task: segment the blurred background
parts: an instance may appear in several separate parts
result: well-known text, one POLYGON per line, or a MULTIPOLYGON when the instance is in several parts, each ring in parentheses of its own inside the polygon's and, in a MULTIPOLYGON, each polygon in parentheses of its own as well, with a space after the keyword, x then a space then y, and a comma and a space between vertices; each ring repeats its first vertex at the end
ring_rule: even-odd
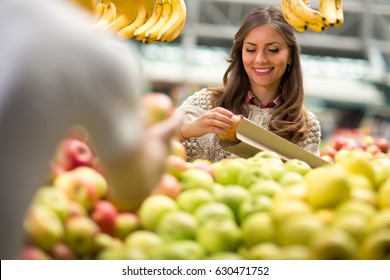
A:
MULTIPOLYGON (((345 19, 344 25, 338 28, 333 27, 321 33, 316 33, 309 30, 303 33, 296 32, 302 48, 302 60, 306 93, 306 104, 317 116, 321 122, 324 143, 335 134, 344 131, 390 138, 390 0, 342 0, 345 19)), ((266 5, 281 5, 281 0, 185 0, 188 13, 187 23, 181 36, 170 44, 155 44, 145 45, 138 42, 134 42, 143 60, 144 70, 151 79, 152 90, 163 92, 171 96, 178 106, 189 95, 203 87, 221 84, 223 74, 227 66, 226 60, 235 34, 243 16, 251 8, 266 5)), ((311 7, 317 8, 318 1, 311 0, 311 7)))

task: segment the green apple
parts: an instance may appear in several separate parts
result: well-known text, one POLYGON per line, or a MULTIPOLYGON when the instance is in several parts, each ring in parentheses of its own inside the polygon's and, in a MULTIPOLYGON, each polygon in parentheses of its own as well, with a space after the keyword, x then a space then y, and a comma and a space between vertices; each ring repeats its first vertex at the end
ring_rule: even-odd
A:
POLYGON ((305 184, 295 184, 293 185, 285 186, 280 189, 277 193, 275 193, 273 198, 274 200, 275 201, 287 199, 298 199, 306 201, 307 197, 307 188, 305 184))
POLYGON ((232 209, 234 213, 237 213, 239 207, 242 202, 243 201, 249 196, 249 192, 248 189, 238 185, 220 185, 220 187, 218 187, 214 188, 214 196, 217 202, 219 202, 223 203, 228 206, 232 209))
POLYGON ((196 168, 190 168, 186 170, 181 174, 180 183, 182 190, 186 190, 196 188, 201 188, 209 190, 212 190, 214 183, 214 179, 211 174, 204 170, 196 168))
POLYGON ((242 237, 241 229, 233 220, 229 219, 210 219, 201 224, 197 231, 196 239, 199 243, 207 252, 212 253, 220 252, 229 251, 235 252, 240 244, 242 237))
POLYGON ((174 242, 166 243, 158 249, 153 254, 153 259, 158 260, 201 260, 205 258, 206 253, 203 247, 197 242, 193 240, 178 240, 174 242))
POLYGON ((376 212, 375 215, 373 215, 369 221, 368 225, 368 229, 369 233, 370 234, 381 229, 386 229, 384 228, 390 229, 390 208, 384 208, 386 209, 381 209, 376 212))
POLYGON ((372 184, 376 184, 376 174, 373 166, 371 163, 372 159, 368 156, 367 157, 367 153, 360 151, 356 150, 351 152, 350 153, 348 157, 342 157, 337 160, 336 159, 336 164, 341 166, 345 168, 350 174, 359 174, 365 176, 369 179, 372 184))
POLYGON ((223 203, 215 201, 213 202, 204 203, 195 210, 194 215, 199 225, 201 225, 207 221, 213 219, 228 219, 234 221, 235 219, 235 214, 231 208, 223 203))
POLYGON ((325 225, 316 215, 312 214, 304 214, 300 215, 296 215, 289 218, 280 223, 277 229, 277 234, 278 240, 281 245, 292 245, 296 244, 308 246, 312 238, 324 229, 325 225))
POLYGON ((140 221, 138 215, 132 212, 119 212, 116 217, 115 222, 114 236, 119 238, 123 240, 124 239, 132 232, 140 228, 140 221))
POLYGON ((242 223, 248 215, 249 215, 256 212, 269 212, 272 206, 273 202, 272 198, 269 197, 264 195, 252 195, 254 196, 250 196, 243 200, 243 201, 240 205, 237 213, 239 223, 242 223))
POLYGON ((373 184, 372 183, 366 176, 359 174, 349 174, 347 178, 347 180, 351 189, 356 188, 362 188, 366 189, 373 190, 375 189, 373 184))
POLYGON ((268 242, 263 242, 265 243, 260 243, 250 248, 244 255, 246 259, 251 260, 276 260, 280 259, 281 251, 281 247, 274 243, 268 242))
POLYGON ((249 187, 249 193, 252 195, 263 195, 267 196, 272 197, 281 190, 281 185, 275 181, 270 179, 259 179, 249 187))
POLYGON ((291 171, 286 171, 281 177, 278 182, 282 186, 290 186, 304 183, 304 176, 299 173, 291 171))
POLYGON ((359 249, 359 259, 364 260, 390 260, 390 228, 386 228, 377 231, 367 236, 365 240, 362 243, 359 249))
POLYGON ((242 256, 240 254, 233 252, 217 252, 208 255, 203 259, 208 260, 243 260, 242 256))
POLYGON ((197 228, 197 221, 195 217, 191 214, 187 212, 180 210, 175 210, 167 213, 160 219, 156 227, 156 232, 165 240, 169 241, 173 241, 185 239, 195 239, 196 232, 197 228))
POLYGON ((267 160, 267 163, 259 167, 260 171, 264 174, 268 174, 268 178, 273 180, 278 181, 282 178, 287 171, 285 165, 278 162, 279 161, 271 160, 273 161, 267 160))
POLYGON ((378 198, 379 198, 377 194, 380 194, 375 191, 376 190, 371 189, 356 187, 351 189, 351 198, 354 199, 361 200, 367 203, 369 203, 375 206, 378 204, 378 198))
POLYGON ((241 172, 246 170, 247 166, 244 162, 239 159, 233 158, 227 158, 229 159, 225 159, 221 160, 219 165, 215 165, 214 171, 215 175, 215 180, 216 182, 224 185, 231 184, 237 184, 238 182, 238 176, 239 178, 241 172))
POLYGON ((165 214, 170 211, 176 210, 178 207, 176 201, 169 197, 161 194, 155 194, 146 198, 141 205, 139 209, 138 214, 140 221, 141 226, 146 229, 151 230, 155 230, 157 224, 160 218, 165 214))
POLYGON ((205 203, 214 201, 215 200, 213 194, 208 190, 201 188, 192 188, 194 189, 189 189, 184 191, 180 193, 176 200, 177 203, 179 208, 185 211, 192 213, 194 213, 197 208, 201 205, 205 203))
POLYGON ((264 158, 271 161, 277 162, 279 161, 282 165, 283 163, 283 162, 281 158, 276 152, 263 150, 264 151, 260 151, 253 156, 253 158, 264 158))
POLYGON ((97 252, 102 250, 107 249, 123 248, 124 246, 124 244, 121 239, 118 238, 108 234, 100 232, 100 233, 97 234, 94 239, 95 249, 97 252))
POLYGON ((139 251, 139 258, 146 259, 152 259, 153 252, 162 246, 164 243, 163 239, 157 233, 146 230, 140 229, 131 233, 125 238, 124 242, 126 249, 135 252, 139 251))
POLYGON ((274 240, 275 232, 275 228, 273 220, 270 214, 266 212, 257 212, 252 214, 251 214, 244 219, 241 225, 242 234, 244 243, 248 248, 252 247, 260 243, 267 242, 271 242, 274 240))
POLYGON ((375 172, 375 186, 377 187, 381 185, 383 183, 389 178, 390 178, 390 157, 386 156, 387 157, 375 157, 371 162, 375 172))
POLYGON ((355 214, 360 215, 368 219, 376 215, 377 211, 375 206, 371 204, 365 202, 361 200, 355 199, 349 199, 339 204, 334 210, 337 216, 347 214, 355 214))
POLYGON ((107 249, 103 249, 97 253, 95 259, 98 260, 146 260, 147 258, 145 254, 140 250, 136 248, 135 249, 117 248, 105 248, 107 249))
POLYGON ((295 172, 300 174, 303 176, 305 175, 312 169, 310 165, 306 162, 302 160, 298 159, 288 159, 284 164, 286 170, 290 172, 295 172))
POLYGON ((100 233, 99 227, 92 219, 86 216, 75 216, 68 219, 65 224, 66 235, 65 240, 69 246, 78 256, 82 256, 92 254, 95 249, 95 237, 100 233))
POLYGON ((49 186, 43 186, 38 189, 35 195, 33 203, 40 204, 45 206, 51 209, 60 217, 63 222, 69 217, 70 213, 70 201, 65 192, 57 188, 49 186))
POLYGON ((317 259, 313 251, 309 246, 301 245, 289 245, 281 247, 279 255, 279 259, 282 260, 313 260, 317 259))
POLYGON ((359 244, 366 236, 368 231, 367 226, 367 219, 365 216, 357 214, 350 214, 346 213, 348 214, 337 215, 331 224, 332 227, 341 229, 345 231, 351 235, 356 241, 359 244))
POLYGON ((386 208, 390 208, 390 178, 389 178, 382 184, 379 187, 377 195, 378 201, 378 206, 383 209, 386 208))
POLYGON ((278 223, 283 222, 287 220, 296 215, 302 215, 306 214, 313 213, 313 208, 306 202, 299 199, 295 199, 289 198, 291 199, 283 199, 275 201, 274 202, 271 207, 270 212, 274 220, 278 223))
POLYGON ((50 251, 54 245, 63 239, 65 235, 65 230, 62 222, 58 215, 51 209, 45 206, 41 205, 33 204, 28 210, 23 223, 24 229, 28 239, 30 240, 39 247, 47 251, 50 251))
POLYGON ((268 173, 266 169, 261 169, 260 167, 256 166, 249 166, 248 168, 242 171, 239 175, 237 179, 237 184, 246 188, 248 188, 255 183, 260 180, 268 179, 272 180, 272 175, 268 173))
POLYGON ((305 182, 307 186, 307 201, 315 208, 324 208, 333 207, 342 201, 347 199, 350 195, 350 190, 347 179, 347 174, 344 169, 338 166, 326 166, 316 168, 307 173, 305 177, 305 182))
POLYGON ((357 242, 355 240, 350 234, 343 230, 338 228, 326 228, 313 237, 310 243, 310 247, 311 247, 319 259, 328 260, 352 260, 357 258, 358 248, 357 242))

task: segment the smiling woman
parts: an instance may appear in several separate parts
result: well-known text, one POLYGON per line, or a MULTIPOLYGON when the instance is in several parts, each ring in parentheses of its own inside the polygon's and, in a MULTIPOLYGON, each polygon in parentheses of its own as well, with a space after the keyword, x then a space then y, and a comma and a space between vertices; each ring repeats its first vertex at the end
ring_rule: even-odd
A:
POLYGON ((270 6, 253 9, 244 17, 238 31, 235 36, 228 61, 229 65, 223 76, 223 87, 209 87, 196 92, 183 102, 177 110, 184 115, 184 122, 179 130, 185 138, 181 137, 187 150, 189 161, 200 158, 216 161, 226 158, 236 156, 221 148, 219 135, 227 135, 234 124, 233 120, 235 115, 242 115, 261 126, 301 147, 315 154, 319 155, 320 131, 320 125, 315 115, 304 107, 304 92, 300 53, 300 47, 296 38, 294 28, 286 22, 279 7, 270 6))

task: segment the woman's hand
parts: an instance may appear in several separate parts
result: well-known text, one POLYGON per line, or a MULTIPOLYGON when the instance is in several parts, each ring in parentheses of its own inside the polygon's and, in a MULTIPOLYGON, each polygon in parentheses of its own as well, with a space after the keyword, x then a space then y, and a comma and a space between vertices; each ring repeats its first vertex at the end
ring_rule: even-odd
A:
POLYGON ((195 120, 182 125, 179 129, 179 138, 183 141, 189 138, 198 137, 202 136, 206 134, 211 133, 226 135, 228 130, 232 127, 233 123, 232 117, 234 113, 224 108, 220 107, 216 107, 204 113, 202 116, 195 120))

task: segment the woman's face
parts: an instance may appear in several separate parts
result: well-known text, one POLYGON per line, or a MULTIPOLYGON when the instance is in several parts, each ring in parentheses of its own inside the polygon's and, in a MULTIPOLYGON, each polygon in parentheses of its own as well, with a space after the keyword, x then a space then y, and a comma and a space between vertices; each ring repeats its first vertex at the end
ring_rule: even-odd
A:
POLYGON ((251 89, 254 93, 258 91, 270 91, 277 93, 279 88, 280 82, 283 75, 286 70, 287 65, 290 61, 289 47, 282 37, 269 25, 264 25, 255 28, 248 34, 243 43, 242 56, 243 64, 251 85, 251 89))

